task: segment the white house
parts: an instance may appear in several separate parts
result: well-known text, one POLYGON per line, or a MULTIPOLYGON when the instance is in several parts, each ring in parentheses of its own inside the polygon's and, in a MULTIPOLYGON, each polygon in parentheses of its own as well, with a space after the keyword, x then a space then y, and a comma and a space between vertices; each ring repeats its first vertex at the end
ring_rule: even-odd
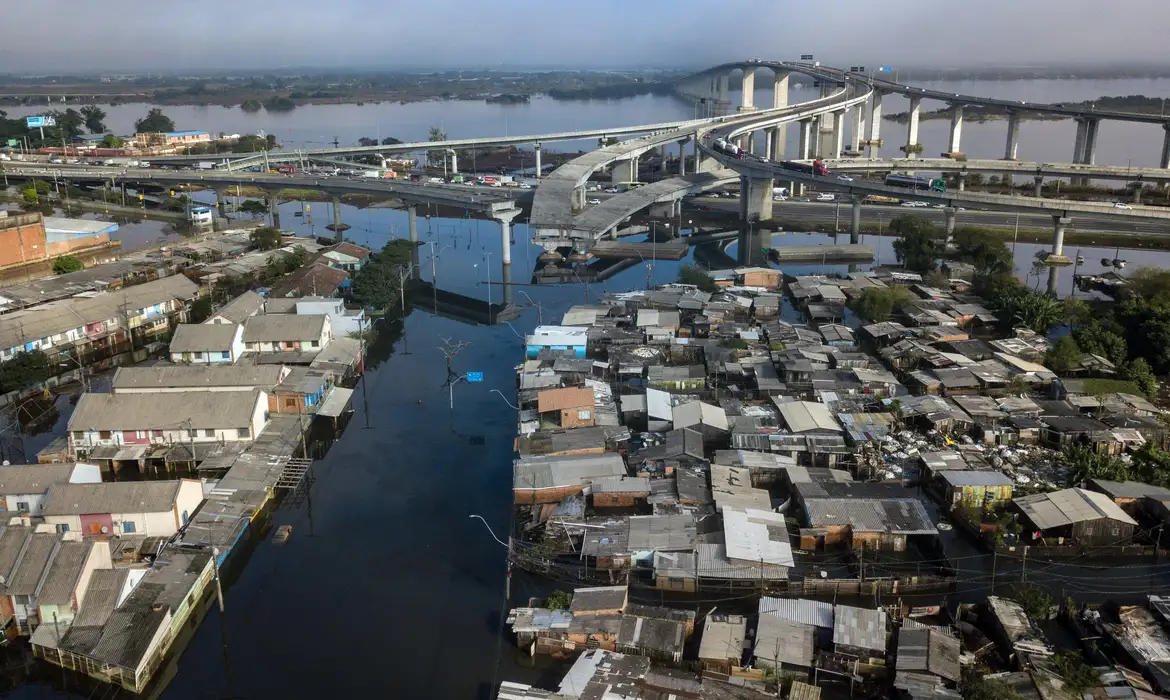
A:
POLYGON ((98 483, 102 481, 100 467, 92 464, 78 463, 59 463, 57 464, 41 464, 13 465, 0 467, 0 494, 3 498, 3 510, 9 514, 23 514, 37 517, 41 514, 45 495, 51 485, 59 483, 98 483))
POLYGON ((250 317, 262 312, 265 304, 264 297, 253 291, 248 290, 222 307, 203 323, 210 324, 242 324, 250 317))
POLYGON ((194 446, 203 443, 248 442, 254 441, 268 422, 268 395, 259 388, 246 392, 187 391, 180 393, 122 393, 112 394, 86 393, 80 397, 68 424, 69 447, 73 454, 86 454, 97 446, 148 445, 154 444, 194 446))
POLYGON ((202 482, 194 479, 182 479, 175 481, 137 481, 94 484, 57 484, 50 487, 43 513, 45 523, 54 526, 58 532, 79 532, 85 537, 102 537, 136 535, 171 537, 183 527, 203 501, 202 482))
POLYGON ((84 601, 95 572, 112 569, 111 555, 108 541, 97 538, 86 538, 61 542, 46 571, 45 578, 32 602, 37 607, 37 616, 44 627, 51 629, 60 624, 62 633, 72 621, 84 601))
POLYGON ((235 324, 182 324, 177 326, 171 341, 169 350, 171 362, 185 362, 199 364, 232 364, 244 353, 243 327, 235 324))
POLYGON ((346 309, 343 299, 315 296, 272 299, 267 306, 267 314, 325 315, 329 317, 332 336, 343 337, 353 332, 360 332, 363 328, 366 321, 363 309, 346 309))
POLYGON ((246 350, 250 352, 294 352, 298 351, 315 352, 325 347, 332 338, 332 328, 330 317, 324 314, 302 315, 278 314, 267 314, 250 317, 245 323, 243 338, 246 350))

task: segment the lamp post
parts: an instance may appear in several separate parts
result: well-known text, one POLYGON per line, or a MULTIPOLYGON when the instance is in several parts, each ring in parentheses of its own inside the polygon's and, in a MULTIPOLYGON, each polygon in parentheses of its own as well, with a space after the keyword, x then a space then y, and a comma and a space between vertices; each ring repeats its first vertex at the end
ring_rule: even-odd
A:
POLYGON ((522 290, 518 290, 518 293, 521 294, 527 298, 531 304, 535 306, 538 310, 538 325, 543 325, 543 309, 542 305, 534 301, 526 292, 522 290))
POLYGON ((498 394, 505 403, 518 412, 521 410, 520 408, 508 401, 503 393, 496 389, 492 389, 489 393, 494 393, 498 394))

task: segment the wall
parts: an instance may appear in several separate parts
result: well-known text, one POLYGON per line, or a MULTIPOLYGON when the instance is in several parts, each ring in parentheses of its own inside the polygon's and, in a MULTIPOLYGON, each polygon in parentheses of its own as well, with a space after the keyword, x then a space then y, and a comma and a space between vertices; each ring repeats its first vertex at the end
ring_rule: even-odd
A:
POLYGON ((47 259, 48 255, 48 245, 42 217, 38 214, 32 215, 10 215, 6 217, 0 217, 0 267, 47 259))
POLYGON ((530 489, 514 489, 514 504, 521 505, 539 503, 558 503, 568 496, 582 493, 585 485, 570 485, 559 487, 534 490, 530 489))
POLYGON ((28 514, 34 516, 39 516, 43 509, 43 504, 47 490, 46 484, 46 491, 33 494, 9 495, 5 496, 5 511, 9 513, 16 513, 22 510, 17 503, 26 503, 28 507, 28 514))
POLYGON ((560 412, 560 424, 562 428, 594 427, 594 410, 591 405, 590 407, 573 408, 563 409, 560 412))
POLYGON ((48 244, 48 253, 50 258, 96 247, 109 245, 109 237, 107 233, 96 233, 98 234, 71 236, 56 236, 48 244))

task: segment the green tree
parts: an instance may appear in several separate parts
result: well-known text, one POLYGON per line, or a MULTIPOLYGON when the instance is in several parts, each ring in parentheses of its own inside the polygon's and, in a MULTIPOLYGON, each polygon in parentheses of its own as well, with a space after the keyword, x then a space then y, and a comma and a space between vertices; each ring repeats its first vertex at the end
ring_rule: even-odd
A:
MULTIPOLYGON (((426 155, 428 164, 442 163, 445 159, 446 155, 444 151, 440 149, 426 151, 426 155)), ((439 127, 429 127, 428 141, 435 142, 446 141, 448 137, 446 133, 439 127)))
POLYGON ((1103 357, 1117 365, 1123 363, 1128 355, 1125 337, 1108 329, 1099 321, 1092 319, 1077 326, 1072 332, 1072 336, 1081 350, 1103 357))
POLYGON ((23 390, 29 386, 43 381, 53 374, 47 354, 39 350, 18 353, 8 360, 0 364, 0 391, 5 393, 16 390, 23 390))
POLYGON ((251 215, 266 215, 269 211, 269 207, 267 203, 262 200, 252 199, 247 199, 242 202, 239 207, 239 211, 251 215))
POLYGON ((101 145, 106 148, 122 148, 125 144, 125 140, 120 137, 113 134, 106 134, 102 140, 101 145))
POLYGON ((1158 300, 1134 299, 1127 299, 1114 306, 1114 320, 1119 328, 1124 329, 1126 340, 1132 356, 1145 358, 1155 373, 1164 374, 1170 371, 1170 304, 1158 300))
POLYGON ((145 117, 135 122, 135 126, 136 132, 141 133, 168 132, 175 131, 175 124, 170 118, 166 116, 160 108, 151 108, 145 117))
POLYGON ((63 111, 57 110, 50 113, 56 119, 57 127, 63 139, 71 139, 82 134, 85 120, 81 113, 74 109, 70 108, 63 111))
POLYGON ((1085 662, 1080 652, 1070 650, 1059 652, 1052 657, 1050 662, 1053 671, 1063 679, 1065 687, 1078 697, 1090 689, 1099 686, 1101 681, 1099 672, 1085 662))
POLYGON ((364 266, 353 279, 351 298, 364 307, 386 310, 398 307, 404 266, 392 265, 376 259, 364 266))
POLYGON ((1061 337, 1047 353, 1045 359, 1046 366, 1059 375, 1065 375, 1077 369, 1083 357, 1082 352, 1071 335, 1066 335, 1061 337))
POLYGON ((1014 280, 1005 280, 989 289, 987 295, 993 307, 1015 323, 1023 325, 1041 334, 1046 334, 1049 328, 1063 319, 1063 305, 1056 299, 1046 294, 1040 293, 1014 280))
POLYGON ((54 274, 63 274, 80 271, 84 269, 84 265, 81 260, 74 256, 70 255, 62 255, 55 258, 52 268, 54 274))
POLYGON ((39 204, 39 197, 35 188, 30 188, 23 190, 22 195, 23 199, 26 204, 37 205, 39 204))
POLYGON ((1147 441, 1131 454, 1130 474, 1133 479, 1144 483, 1162 487, 1170 487, 1170 453, 1160 448, 1153 441, 1147 441))
POLYGON ((98 134, 106 131, 106 127, 104 123, 107 113, 96 105, 87 105, 79 109, 87 130, 92 134, 98 134))
POLYGON ((1042 589, 1032 584, 1023 583, 1014 587, 1011 597, 1021 606, 1027 615, 1035 620, 1044 620, 1048 618, 1052 603, 1052 597, 1042 589))
POLYGON ((1010 685, 998 679, 988 678, 977 669, 964 667, 962 671, 962 679, 960 685, 961 694, 964 700, 1023 700, 1010 685))
POLYGON ((953 234, 955 249, 953 258, 973 265, 980 274, 1003 274, 1011 271, 1013 260, 1011 252, 1000 237, 992 231, 986 228, 965 226, 956 228, 953 234))
POLYGON ((1070 297, 1064 300, 1064 313, 1066 320, 1073 324, 1083 324, 1089 321, 1093 318, 1093 312, 1091 307, 1085 300, 1070 297))
POLYGON ((274 227, 268 226, 261 226, 251 231, 249 235, 249 240, 254 247, 260 250, 271 250, 280 247, 281 241, 281 237, 280 230, 274 227))
POLYGON ((676 280, 680 284, 694 285, 704 292, 712 293, 716 291, 716 284, 709 274, 704 270, 692 264, 684 264, 679 267, 676 280))
POLYGON ((1139 267, 1130 274, 1127 279, 1127 289, 1131 294, 1145 299, 1165 301, 1170 299, 1170 270, 1151 267, 1139 267))
POLYGON ((1119 365, 1118 375, 1121 379, 1134 382, 1147 398, 1152 398, 1158 393, 1158 383, 1150 365, 1144 358, 1139 357, 1119 365))
POLYGON ((261 110, 263 106, 259 100, 254 99, 250 99, 243 102, 240 107, 244 112, 257 112, 261 110))
POLYGON ((1129 478, 1129 470, 1126 464, 1117 458, 1110 455, 1100 454, 1087 445, 1072 445, 1063 449, 1060 455, 1060 461, 1067 467, 1066 480, 1066 485, 1070 487, 1081 486, 1089 479, 1102 479, 1124 481, 1129 478))
POLYGON ((910 301, 910 294, 906 288, 899 286, 890 286, 884 289, 876 288, 866 288, 861 295, 850 302, 849 307, 861 318, 867 323, 876 323, 888 320, 896 308, 910 301))
POLYGON ((42 180, 33 180, 31 184, 38 195, 48 195, 53 191, 53 187, 49 182, 42 180))
POLYGON ((938 245, 936 241, 936 229, 932 222, 924 217, 916 215, 903 215, 892 218, 889 225, 889 231, 901 237, 893 242, 893 246, 897 259, 905 268, 922 273, 927 273, 933 270, 938 256, 938 245))
POLYGON ((417 247, 414 243, 404 239, 391 239, 383 248, 380 252, 374 254, 376 261, 381 264, 385 264, 395 266, 407 265, 411 263, 412 257, 412 253, 417 247))
POLYGON ((189 310, 189 322, 196 324, 201 323, 211 316, 213 309, 213 300, 211 296, 201 296, 191 303, 189 310))
POLYGON ((297 107, 296 102, 288 97, 277 96, 271 98, 264 103, 265 110, 271 112, 286 112, 291 111, 297 107))
POLYGON ((571 605, 573 595, 566 591, 558 589, 551 592, 547 597, 545 602, 545 606, 550 609, 559 610, 567 610, 571 605))

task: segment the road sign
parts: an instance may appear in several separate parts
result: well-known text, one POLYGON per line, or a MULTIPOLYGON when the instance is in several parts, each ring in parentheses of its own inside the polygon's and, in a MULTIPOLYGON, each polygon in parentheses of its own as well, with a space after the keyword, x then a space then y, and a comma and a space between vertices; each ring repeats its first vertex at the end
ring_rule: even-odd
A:
POLYGON ((803 54, 800 56, 800 60, 805 61, 810 61, 814 59, 814 56, 811 54, 803 54))
POLYGON ((13 148, 20 146, 20 139, 11 138, 7 140, 8 147, 13 148))
POLYGON ((466 372, 466 381, 471 382, 482 382, 484 378, 483 372, 466 372))
POLYGON ((888 72, 892 70, 892 66, 880 66, 878 70, 882 72, 888 72))
POLYGON ((55 118, 51 116, 30 116, 26 118, 26 124, 27 128, 39 128, 55 126, 56 124, 55 118))

